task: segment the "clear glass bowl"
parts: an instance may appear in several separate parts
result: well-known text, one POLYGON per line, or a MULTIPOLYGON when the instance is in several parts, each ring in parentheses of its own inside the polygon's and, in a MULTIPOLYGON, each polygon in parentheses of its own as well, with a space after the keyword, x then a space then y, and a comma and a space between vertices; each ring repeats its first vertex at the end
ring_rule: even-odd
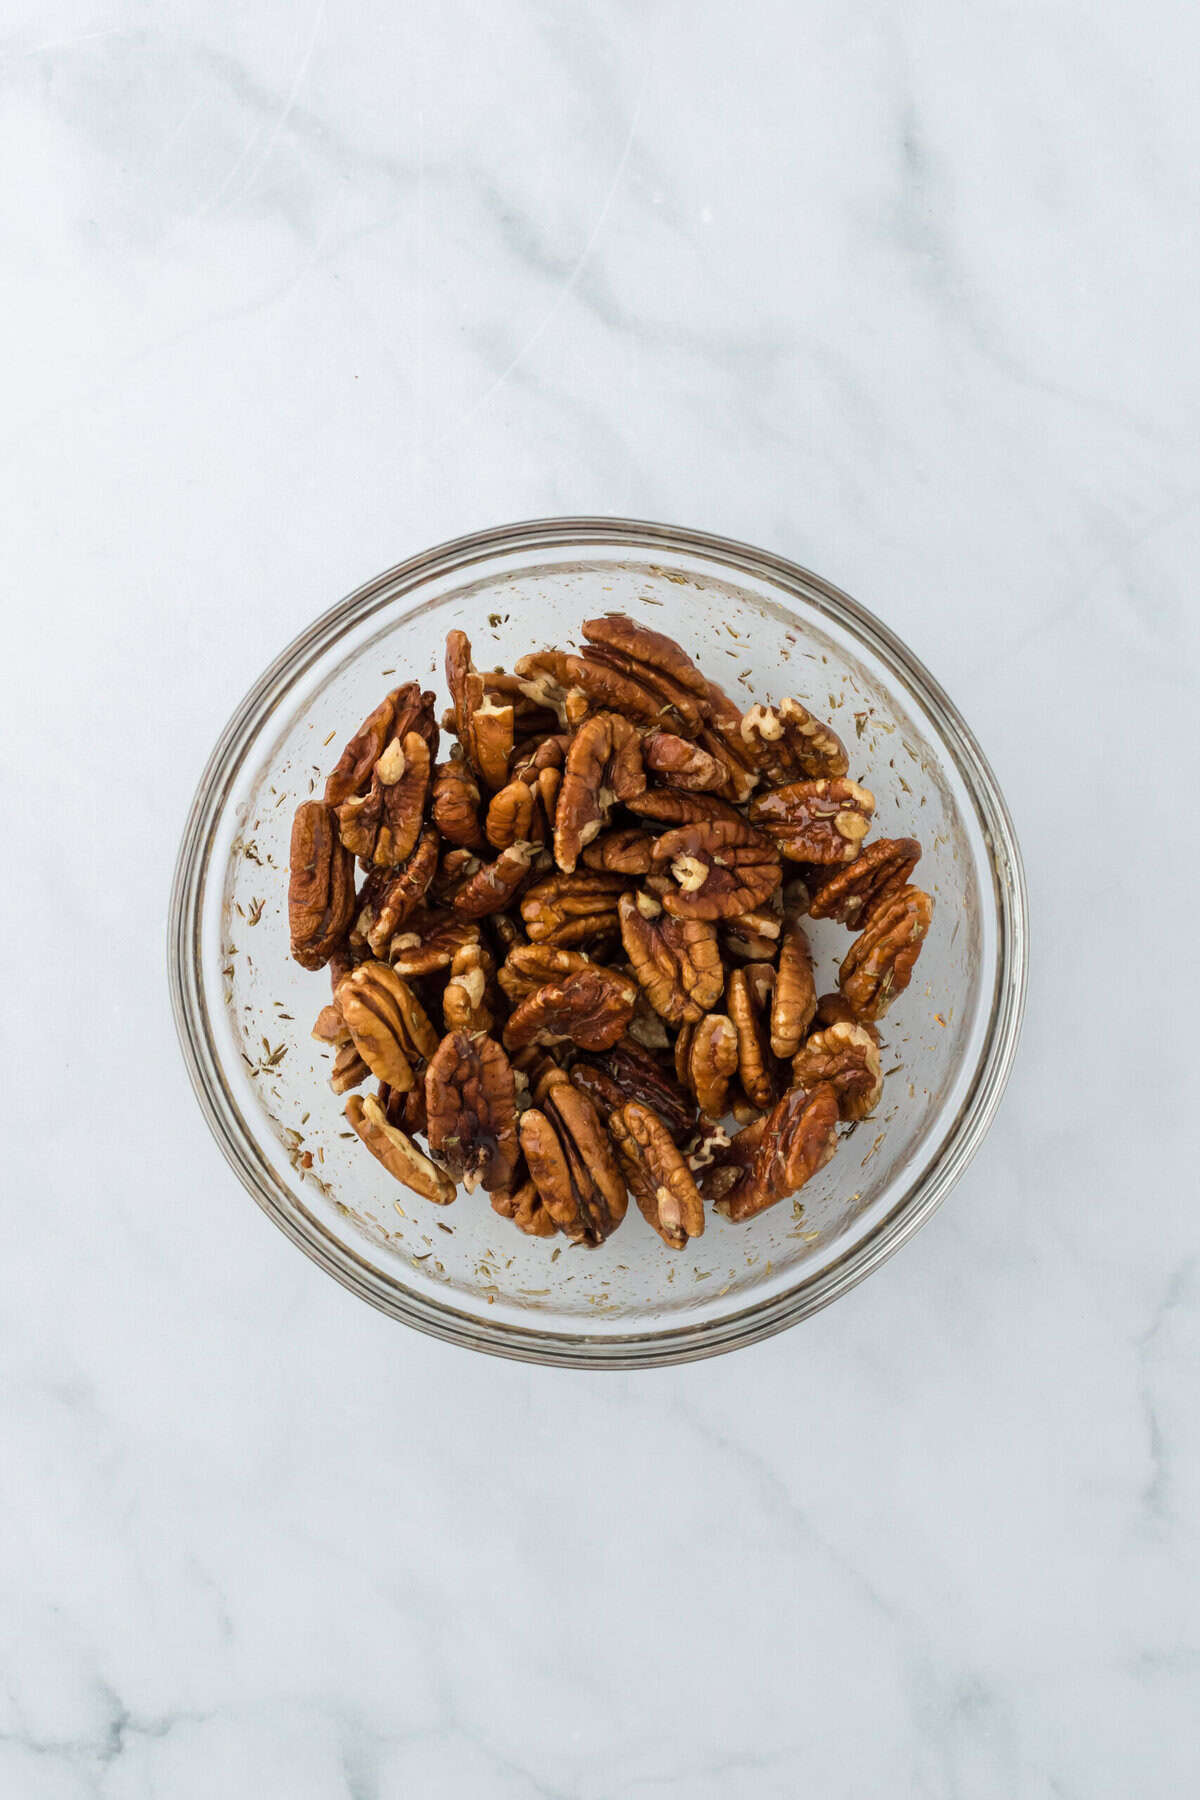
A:
MULTIPOLYGON (((282 653, 237 708, 205 768, 180 846, 169 921, 170 982, 177 1027, 196 1094, 225 1156, 256 1201, 307 1254, 358 1295, 405 1323, 478 1350, 545 1363, 630 1368, 692 1359, 751 1343, 829 1304, 893 1253, 941 1202, 981 1141, 999 1101, 1016 1050, 1026 982, 1026 902, 1019 853, 1003 797, 971 733, 932 676, 878 620, 825 581, 772 554, 696 532, 624 520, 579 518, 526 523, 479 533, 429 551, 376 578, 325 613, 282 653), (477 1194, 438 1209, 399 1188, 348 1133, 328 1081, 328 1053, 309 1038, 312 1019, 329 994, 326 976, 305 973, 289 958, 285 879, 293 807, 319 785, 342 743, 390 685, 413 676, 444 693, 441 669, 445 631, 459 625, 472 637, 478 666, 506 665, 531 648, 574 641, 585 617, 622 609, 671 633, 731 692, 770 701, 792 692, 832 720, 852 752, 852 772, 876 793, 878 832, 919 836, 925 851, 916 879, 935 896, 936 915, 912 984, 883 1022, 888 1076, 879 1115, 858 1125, 804 1194, 743 1225, 711 1215, 704 1235, 681 1253, 668 1252, 633 1207, 621 1231, 595 1252, 522 1236, 477 1194)), ((813 924, 814 953, 827 987, 851 937, 840 924, 813 924)))

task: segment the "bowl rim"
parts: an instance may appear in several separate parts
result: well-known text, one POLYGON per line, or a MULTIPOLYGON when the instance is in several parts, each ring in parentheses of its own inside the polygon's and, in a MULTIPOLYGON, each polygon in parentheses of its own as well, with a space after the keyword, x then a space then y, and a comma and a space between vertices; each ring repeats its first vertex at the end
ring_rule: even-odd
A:
POLYGON ((167 962, 172 1011, 187 1072, 206 1121, 226 1159, 255 1201, 284 1233, 341 1284, 380 1310, 432 1336, 507 1359, 573 1367, 630 1369, 678 1363, 723 1353, 773 1335, 832 1303, 893 1255, 935 1211, 968 1166, 995 1117, 1018 1048, 1028 980, 1028 898, 1020 850, 1007 804, 975 736, 946 692, 911 650, 877 617, 834 584, 786 558, 730 538, 682 527, 612 516, 569 516, 516 522, 461 535, 409 558, 360 585, 317 617, 282 650, 236 706, 205 764, 184 826, 171 889, 167 934, 167 962), (447 576, 503 552, 618 546, 628 549, 700 555, 739 574, 757 576, 851 632, 916 694, 935 721, 989 839, 998 935, 996 977, 979 1061, 969 1091, 916 1176, 870 1233, 813 1276, 717 1321, 609 1336, 546 1330, 479 1319, 406 1288, 330 1237, 314 1235, 309 1215, 260 1154, 227 1082, 210 1026, 201 970, 203 914, 212 845, 230 792, 283 679, 298 680, 339 636, 432 577, 447 576))

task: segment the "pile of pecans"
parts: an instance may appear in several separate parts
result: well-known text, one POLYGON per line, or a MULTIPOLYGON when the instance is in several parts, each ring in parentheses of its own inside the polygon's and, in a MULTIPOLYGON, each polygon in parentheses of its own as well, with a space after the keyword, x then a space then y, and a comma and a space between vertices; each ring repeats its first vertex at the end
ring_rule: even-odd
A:
POLYGON ((840 1122, 863 1119, 879 1102, 883 1084, 876 1022, 908 983, 933 913, 930 896, 908 882, 921 853, 914 838, 867 840, 875 799, 851 778, 840 738, 795 698, 743 712, 670 638, 618 614, 584 622, 581 651, 546 650, 522 657, 513 671, 478 672, 462 631, 447 636, 446 677, 452 704, 439 723, 434 695, 411 682, 388 693, 344 749, 320 799, 299 806, 292 831, 289 900, 292 954, 308 970, 329 966, 334 991, 313 1032, 335 1052, 331 1081, 360 1140, 399 1183, 439 1205, 483 1186, 494 1209, 525 1233, 597 1246, 623 1221, 629 1192, 666 1245, 677 1250, 704 1231, 706 1201, 731 1220, 745 1220, 792 1194, 833 1156, 840 1122), (836 919, 855 931, 834 991, 818 996, 803 917, 836 919))

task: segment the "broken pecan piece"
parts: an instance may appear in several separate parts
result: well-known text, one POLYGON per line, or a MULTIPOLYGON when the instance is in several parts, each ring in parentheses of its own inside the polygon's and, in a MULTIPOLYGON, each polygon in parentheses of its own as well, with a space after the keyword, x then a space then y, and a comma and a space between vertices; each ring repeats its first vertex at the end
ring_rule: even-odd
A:
POLYGON ((676 1143, 683 1143, 695 1125, 696 1107, 691 1096, 656 1056, 627 1036, 602 1057, 582 1056, 572 1064, 570 1079, 592 1099, 602 1118, 628 1101, 635 1100, 651 1108, 662 1121, 676 1143))
POLYGON ((620 875, 579 871, 573 874, 556 873, 534 883, 523 896, 520 908, 530 940, 534 942, 552 942, 562 947, 614 932, 617 927, 617 905, 619 897, 629 886, 628 879, 620 875))
POLYGON ((505 1048, 516 1051, 530 1044, 546 1045, 566 1040, 588 1051, 608 1050, 624 1033, 633 1015, 637 990, 635 982, 615 970, 592 964, 567 976, 561 983, 547 983, 524 998, 515 1008, 503 1030, 505 1048))
POLYGON ((646 894, 627 892, 620 897, 618 908, 622 940, 637 979, 656 1012, 671 1027, 699 1019, 719 998, 725 981, 716 928, 707 920, 696 918, 677 919, 662 915, 658 902, 646 894))
POLYGON ((352 1096, 345 1107, 345 1117, 366 1147, 399 1183, 439 1205, 450 1204, 456 1198, 456 1186, 447 1174, 422 1153, 407 1134, 389 1122, 376 1096, 352 1096))
POLYGON ((629 800, 644 790, 645 780, 638 734, 630 722, 616 713, 598 713, 581 725, 573 739, 565 761, 555 815, 554 858, 560 870, 574 872, 581 850, 597 836, 608 820, 613 802, 629 800))
POLYGON ((449 1173, 471 1192, 480 1184, 490 1191, 508 1189, 516 1173, 519 1154, 513 1073, 508 1058, 500 1044, 488 1036, 453 1030, 442 1039, 424 1074, 429 1146, 443 1161, 449 1173))
POLYGON ((494 1023, 493 1013, 488 1003, 488 987, 495 970, 491 954, 478 942, 465 945, 456 952, 451 964, 450 977, 442 997, 443 1022, 446 1031, 473 1033, 490 1031, 494 1023))
POLYGON ((739 1038, 732 1019, 724 1013, 710 1013, 696 1023, 682 1028, 676 1041, 676 1068, 680 1078, 694 1094, 701 1113, 708 1119, 719 1120, 727 1110, 731 1082, 739 1068, 739 1038))
POLYGON ((908 986, 912 971, 932 919, 933 903, 928 893, 909 885, 883 895, 869 914, 861 934, 854 940, 839 970, 839 989, 862 1021, 882 1018, 892 1000, 908 986))
POLYGON ((621 1222, 627 1209, 627 1191, 610 1141, 589 1098, 573 1086, 563 1071, 552 1067, 535 1088, 538 1103, 520 1117, 519 1136, 529 1172, 544 1205, 556 1225, 570 1240, 594 1246, 604 1241, 621 1222))
POLYGON ((291 836, 288 903, 292 956, 304 969, 321 969, 346 936, 354 916, 355 892, 352 857, 339 840, 335 810, 325 802, 313 800, 302 803, 295 815, 291 836))
POLYGON ((330 1084, 334 1093, 340 1095, 349 1091, 366 1080, 371 1071, 352 1042, 348 1042, 338 1048, 330 1076, 330 1084))
POLYGON ((374 960, 359 965, 339 986, 336 998, 356 1050, 376 1077, 403 1092, 413 1085, 415 1077, 413 1064, 428 1059, 436 1047, 438 1037, 413 990, 389 965, 374 960))
POLYGON ((810 949, 802 926, 794 919, 789 919, 783 929, 770 1015, 770 1042, 772 1051, 779 1059, 787 1059, 795 1054, 814 1016, 817 1001, 810 949))
POLYGON ((741 734, 756 764, 769 779, 782 781, 820 778, 833 779, 846 776, 849 764, 846 750, 836 733, 813 715, 796 699, 787 696, 776 708, 759 705, 752 706, 742 719, 741 734))
POLYGON ((680 917, 711 919, 739 915, 761 906, 781 883, 782 873, 778 855, 768 839, 739 818, 736 822, 717 819, 679 827, 656 839, 653 855, 655 867, 673 875, 678 886, 663 897, 666 910, 680 917))
POLYGON ((389 950, 391 965, 397 974, 406 978, 422 977, 450 967, 456 953, 465 944, 479 942, 480 928, 476 922, 462 919, 447 911, 421 909, 407 918, 402 929, 392 939, 389 950))
POLYGON ((705 1221, 703 1203, 689 1168, 662 1120, 647 1106, 632 1100, 612 1114, 607 1122, 627 1181, 641 1212, 669 1248, 683 1249, 689 1240, 702 1235, 705 1221))
POLYGON ((838 1101, 833 1087, 823 1082, 810 1092, 793 1086, 769 1113, 732 1140, 731 1149, 752 1132, 753 1142, 745 1147, 750 1162, 724 1196, 716 1200, 716 1210, 735 1222, 750 1218, 797 1191, 830 1160, 837 1146, 838 1101))
POLYGON ((840 1117, 844 1120, 858 1120, 870 1113, 878 1103, 884 1088, 878 1044, 865 1026, 857 1023, 832 1024, 812 1034, 792 1060, 793 1082, 811 1091, 821 1082, 828 1082, 837 1094, 840 1117))
POLYGON ((451 901, 452 909, 462 917, 475 919, 500 910, 510 904, 530 876, 532 862, 537 853, 537 846, 529 843, 517 843, 504 850, 493 863, 478 868, 454 891, 451 901))
POLYGON ((780 1086, 776 1063, 771 1050, 767 1024, 776 972, 770 964, 753 963, 739 967, 729 975, 726 1004, 737 1035, 738 1047, 738 1072, 744 1094, 751 1105, 761 1111, 771 1107, 778 1097, 780 1086))
POLYGON ((770 834, 781 853, 791 861, 825 864, 848 863, 854 859, 869 828, 875 805, 874 796, 851 780, 818 780, 795 781, 755 797, 748 806, 751 822, 770 834))
POLYGON ((831 918, 855 929, 880 900, 906 884, 921 855, 921 846, 915 838, 896 839, 879 839, 865 846, 853 862, 838 869, 819 885, 811 898, 808 910, 813 918, 831 918))

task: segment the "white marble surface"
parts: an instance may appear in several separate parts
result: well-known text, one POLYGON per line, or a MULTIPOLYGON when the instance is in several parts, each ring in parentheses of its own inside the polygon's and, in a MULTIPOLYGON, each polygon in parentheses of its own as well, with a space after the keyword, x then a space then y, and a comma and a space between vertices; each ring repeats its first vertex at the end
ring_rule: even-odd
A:
POLYGON ((449 0, 437 5, 8 0, 0 97, 3 502, 6 1037, 0 1792, 17 1800, 492 1800, 1176 1797, 1200 1789, 1197 1361, 1200 1321, 1193 1033, 1200 449, 1198 16, 1181 5, 1024 4, 449 0), (351 585, 425 545, 489 522, 568 511, 627 513, 714 528, 773 547, 831 576, 887 618, 942 678, 980 735, 1011 801, 1029 865, 1036 956, 1024 1046, 999 1123, 951 1202, 887 1268, 819 1318, 749 1353, 672 1372, 596 1378, 503 1365, 406 1334, 322 1277, 253 1207, 210 1143, 176 1055, 162 967, 169 864, 200 764, 234 701, 286 638, 351 585))

